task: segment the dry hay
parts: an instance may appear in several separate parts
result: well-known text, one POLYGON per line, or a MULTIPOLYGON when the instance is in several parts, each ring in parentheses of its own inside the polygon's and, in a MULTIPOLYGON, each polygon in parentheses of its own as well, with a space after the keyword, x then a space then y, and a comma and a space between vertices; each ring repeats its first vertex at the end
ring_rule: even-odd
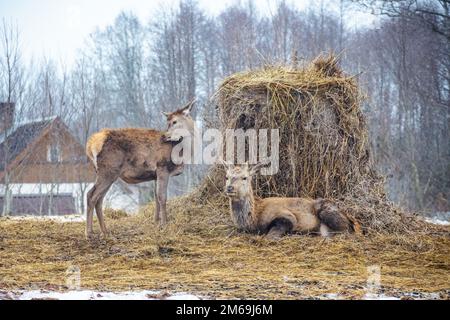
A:
MULTIPOLYGON (((410 214, 403 212, 388 202, 384 190, 384 179, 377 173, 371 160, 367 124, 360 108, 363 98, 354 77, 346 76, 339 66, 336 58, 332 56, 320 56, 312 64, 296 68, 285 66, 273 66, 234 74, 224 80, 214 98, 218 112, 218 118, 215 123, 223 131, 228 128, 243 129, 280 129, 279 173, 272 176, 257 176, 254 182, 254 189, 258 196, 289 196, 324 197, 337 200, 345 211, 360 221, 366 233, 375 232, 427 232, 428 226, 410 214)), ((224 169, 219 166, 212 168, 199 190, 201 199, 215 199, 223 189, 224 181, 224 169)))
MULTIPOLYGON (((361 298, 366 292, 368 272, 368 266, 377 265, 381 267, 381 293, 404 297, 406 292, 435 292, 442 298, 448 298, 450 261, 450 239, 447 234, 419 235, 412 240, 409 236, 381 234, 370 237, 358 237, 342 235, 327 240, 311 236, 290 236, 278 241, 271 241, 259 236, 237 233, 229 218, 228 207, 215 203, 194 201, 192 196, 170 200, 169 205, 169 226, 163 230, 154 227, 153 219, 154 207, 153 203, 138 215, 117 219, 106 218, 114 239, 106 241, 99 239, 89 242, 84 239, 84 224, 43 221, 0 219, 0 290, 38 289, 55 290, 66 290, 67 270, 77 266, 81 273, 81 285, 83 289, 112 291, 152 289, 174 292, 186 292, 214 298, 296 299, 305 298, 320 298, 327 294, 337 294, 343 298, 361 298)), ((96 222, 96 233, 100 233, 96 222)))
POLYGON ((280 195, 287 196, 296 196, 331 197, 342 194, 350 190, 360 181, 374 175, 369 162, 369 147, 368 136, 365 120, 360 109, 361 98, 355 79, 342 77, 333 57, 319 59, 311 66, 295 69, 284 66, 276 66, 234 74, 224 80, 215 96, 218 112, 219 127, 223 130, 227 128, 244 129, 280 129, 280 169, 278 174, 272 177, 258 177, 257 191, 260 196, 280 195))
POLYGON ((105 207, 104 214, 105 216, 111 219, 120 219, 124 218, 128 216, 128 214, 126 211, 118 209, 106 208, 105 207))

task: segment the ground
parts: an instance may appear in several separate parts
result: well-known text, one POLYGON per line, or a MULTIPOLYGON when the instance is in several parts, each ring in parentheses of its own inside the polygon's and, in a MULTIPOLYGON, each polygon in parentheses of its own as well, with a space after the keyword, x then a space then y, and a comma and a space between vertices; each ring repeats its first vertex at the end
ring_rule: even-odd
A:
POLYGON ((314 298, 342 298, 346 299, 363 298, 369 293, 374 280, 373 271, 380 267, 380 286, 373 286, 372 293, 403 298, 427 297, 448 299, 450 292, 450 240, 448 227, 444 227, 443 231, 414 237, 402 235, 338 236, 331 239, 323 239, 319 237, 294 235, 277 241, 271 241, 259 236, 237 233, 230 223, 226 208, 193 203, 188 197, 172 200, 169 206, 171 217, 169 226, 161 230, 155 227, 152 219, 153 205, 137 215, 126 217, 115 215, 108 217, 107 223, 113 234, 113 239, 105 240, 100 238, 90 241, 84 239, 84 223, 76 221, 68 222, 29 220, 0 219, 0 292, 14 292, 39 289, 61 291, 68 290, 68 278, 74 268, 80 270, 81 289, 88 290, 121 292, 126 291, 157 290, 162 292, 177 293, 184 292, 207 298, 295 299, 314 298))

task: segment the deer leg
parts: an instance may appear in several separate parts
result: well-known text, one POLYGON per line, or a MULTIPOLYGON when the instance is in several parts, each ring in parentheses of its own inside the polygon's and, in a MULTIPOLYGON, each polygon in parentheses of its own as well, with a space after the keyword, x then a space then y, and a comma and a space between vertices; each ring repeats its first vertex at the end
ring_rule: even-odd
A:
POLYGON ((333 233, 347 232, 351 230, 351 224, 349 220, 339 211, 335 204, 329 201, 322 203, 318 216, 321 223, 321 232, 322 236, 328 236, 333 233), (326 232, 322 231, 326 228, 326 232), (322 227, 323 224, 326 227, 322 227))
POLYGON ((157 194, 157 180, 155 180, 154 196, 156 207, 155 206, 154 220, 156 224, 159 224, 160 220, 160 207, 159 200, 157 194))
POLYGON ((321 223, 320 225, 319 232, 320 230, 320 235, 325 238, 327 238, 331 236, 331 232, 329 227, 325 224, 321 223))
POLYGON ((159 224, 160 226, 164 226, 167 222, 166 202, 167 198, 167 188, 168 184, 169 176, 168 172, 166 170, 162 170, 158 172, 157 171, 156 190, 156 197, 159 204, 159 215, 160 219, 159 224))
POLYGON ((282 237, 284 235, 291 232, 293 229, 293 225, 292 221, 286 218, 275 218, 270 224, 268 228, 268 230, 267 237, 271 239, 278 239, 282 237))
POLYGON ((88 193, 87 198, 87 202, 88 206, 86 224, 86 238, 90 238, 92 236, 93 226, 93 213, 95 207, 97 214, 102 231, 105 235, 106 228, 103 217, 102 207, 102 200, 114 181, 117 179, 117 175, 108 175, 106 176, 98 176, 94 186, 88 193), (100 204, 98 205, 98 201, 100 204))
POLYGON ((93 213, 95 205, 93 201, 93 196, 95 192, 96 188, 96 184, 88 191, 87 196, 87 201, 86 222, 86 226, 85 235, 88 240, 92 235, 93 231, 93 213))
POLYGON ((99 198, 95 206, 95 210, 98 218, 101 230, 104 237, 106 238, 110 235, 109 234, 107 230, 106 225, 104 221, 103 209, 102 208, 103 200, 106 194, 110 187, 106 190, 104 195, 99 198))

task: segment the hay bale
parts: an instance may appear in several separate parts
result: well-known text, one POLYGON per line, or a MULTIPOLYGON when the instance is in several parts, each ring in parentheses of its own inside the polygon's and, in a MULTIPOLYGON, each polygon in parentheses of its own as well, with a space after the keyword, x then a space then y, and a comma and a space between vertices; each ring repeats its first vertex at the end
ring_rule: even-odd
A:
POLYGON ((280 130, 280 172, 272 177, 258 176, 258 195, 263 196, 281 195, 294 196, 333 197, 344 194, 368 175, 374 173, 370 170, 368 133, 364 117, 360 109, 361 96, 354 79, 343 77, 333 58, 320 58, 306 68, 294 70, 288 67, 273 67, 232 75, 223 82, 216 95, 221 128, 231 128, 256 129, 271 128, 280 130))
MULTIPOLYGON (((337 59, 332 56, 321 57, 313 61, 310 65, 294 68, 287 66, 274 66, 233 74, 223 81, 214 97, 218 112, 218 124, 222 131, 228 128, 243 129, 280 129, 280 161, 279 172, 273 176, 258 175, 254 182, 254 189, 258 196, 319 197, 336 199, 353 216, 360 220, 366 230, 388 231, 410 230, 425 227, 416 220, 406 219, 404 214, 387 202, 384 190, 384 179, 377 173, 371 160, 367 125, 360 106, 363 98, 354 77, 346 76, 339 66, 337 59)), ((199 190, 201 199, 215 199, 223 189, 224 181, 224 169, 218 166, 213 168, 199 190)))

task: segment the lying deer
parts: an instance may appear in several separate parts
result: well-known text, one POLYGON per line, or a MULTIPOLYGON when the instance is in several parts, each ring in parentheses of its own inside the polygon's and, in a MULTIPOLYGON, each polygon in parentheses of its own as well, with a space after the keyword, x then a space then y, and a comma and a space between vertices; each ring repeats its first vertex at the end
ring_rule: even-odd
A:
POLYGON ((147 129, 126 128, 122 129, 105 129, 92 135, 88 140, 86 150, 88 156, 94 164, 97 174, 95 184, 87 195, 87 206, 86 237, 91 238, 93 226, 93 212, 95 208, 101 230, 104 236, 108 235, 102 211, 102 202, 111 185, 119 178, 130 185, 148 181, 156 180, 155 198, 156 204, 155 221, 162 226, 167 222, 166 204, 168 183, 169 177, 181 174, 183 170, 183 164, 175 165, 171 160, 172 147, 183 139, 182 132, 188 132, 193 135, 195 130, 195 124, 190 115, 194 101, 173 113, 166 113, 168 128, 166 132, 147 129))
POLYGON ((240 166, 229 166, 227 171, 225 191, 230 200, 231 217, 233 221, 239 229, 244 231, 261 234, 267 234, 268 237, 276 239, 288 233, 296 232, 301 233, 315 233, 319 232, 323 237, 327 237, 334 233, 347 232, 360 232, 359 224, 342 213, 338 209, 331 201, 322 199, 298 198, 287 198, 275 197, 262 199, 258 199, 254 197, 251 183, 252 177, 262 165, 259 164, 251 168, 246 164, 240 166))

